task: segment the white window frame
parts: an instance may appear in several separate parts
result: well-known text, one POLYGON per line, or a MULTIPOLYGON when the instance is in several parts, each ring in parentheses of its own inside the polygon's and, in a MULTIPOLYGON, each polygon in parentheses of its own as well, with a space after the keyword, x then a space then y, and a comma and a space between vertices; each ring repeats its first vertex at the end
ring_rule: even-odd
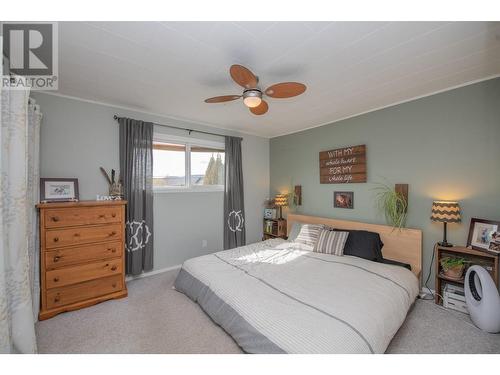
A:
POLYGON ((224 142, 178 136, 155 132, 153 136, 153 141, 156 142, 170 143, 175 144, 184 145, 186 149, 185 166, 185 186, 165 186, 157 187, 153 186, 153 194, 162 193, 197 192, 224 192, 224 185, 191 185, 191 146, 206 147, 213 147, 213 148, 225 150, 225 146, 224 142))

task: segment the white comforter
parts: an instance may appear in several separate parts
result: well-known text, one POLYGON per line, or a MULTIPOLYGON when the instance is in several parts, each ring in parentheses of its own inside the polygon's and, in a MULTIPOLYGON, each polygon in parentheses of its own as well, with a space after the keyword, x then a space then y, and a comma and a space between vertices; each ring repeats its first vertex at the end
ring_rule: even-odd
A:
POLYGON ((267 241, 191 259, 185 262, 182 269, 198 280, 235 311, 252 327, 286 353, 384 353, 391 340, 404 321, 408 312, 418 293, 418 280, 411 272, 403 267, 381 264, 350 256, 336 256, 311 252, 294 243, 278 239, 267 241))

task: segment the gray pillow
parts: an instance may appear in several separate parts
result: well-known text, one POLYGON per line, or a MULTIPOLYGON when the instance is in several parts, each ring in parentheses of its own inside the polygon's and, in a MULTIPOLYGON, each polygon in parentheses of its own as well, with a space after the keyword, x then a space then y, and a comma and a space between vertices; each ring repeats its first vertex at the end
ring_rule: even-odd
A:
POLYGON ((288 236, 288 240, 291 241, 295 241, 299 233, 302 226, 302 224, 297 222, 292 223, 292 227, 288 236))
POLYGON ((315 247, 313 251, 316 252, 334 255, 341 256, 343 255, 344 249, 345 244, 349 235, 348 232, 337 231, 333 231, 326 229, 320 231, 315 247))

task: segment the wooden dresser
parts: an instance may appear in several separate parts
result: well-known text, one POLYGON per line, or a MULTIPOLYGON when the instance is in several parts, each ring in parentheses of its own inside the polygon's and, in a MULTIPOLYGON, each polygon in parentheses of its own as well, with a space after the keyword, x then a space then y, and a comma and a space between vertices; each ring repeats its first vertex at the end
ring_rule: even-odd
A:
POLYGON ((128 296, 125 281, 125 201, 82 201, 80 202, 48 203, 39 203, 40 219, 41 308, 39 315, 40 320, 48 319, 62 312, 83 308, 110 299, 128 296))

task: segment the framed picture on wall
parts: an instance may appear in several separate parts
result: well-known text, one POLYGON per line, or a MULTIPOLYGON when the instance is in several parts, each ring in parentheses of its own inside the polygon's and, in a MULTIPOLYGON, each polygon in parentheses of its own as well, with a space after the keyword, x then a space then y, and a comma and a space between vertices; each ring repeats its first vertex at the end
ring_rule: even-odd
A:
POLYGON ((269 208, 265 208, 267 209, 264 209, 264 218, 267 219, 276 219, 277 211, 276 209, 269 208))
POLYGON ((471 246, 473 249, 480 250, 488 250, 492 244, 496 243, 499 239, 499 232, 500 222, 482 219, 475 218, 471 218, 468 237, 467 246, 471 246))
POLYGON ((55 202, 74 201, 78 201, 79 197, 78 183, 78 179, 74 178, 40 178, 40 202, 55 202))
POLYGON ((334 207, 337 208, 342 208, 353 209, 353 192, 339 192, 335 191, 334 194, 334 207))

